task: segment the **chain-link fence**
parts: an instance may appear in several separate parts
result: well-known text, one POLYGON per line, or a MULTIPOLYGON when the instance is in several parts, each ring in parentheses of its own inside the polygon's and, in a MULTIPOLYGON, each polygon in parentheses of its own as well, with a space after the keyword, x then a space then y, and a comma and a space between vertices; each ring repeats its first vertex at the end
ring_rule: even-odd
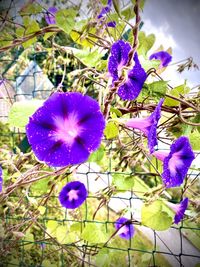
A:
MULTIPOLYGON (((177 226, 173 226, 165 231, 156 231, 141 225, 140 211, 144 200, 142 196, 145 189, 136 179, 138 177, 144 182, 148 179, 148 184, 157 185, 157 176, 152 173, 147 173, 132 169, 127 172, 127 162, 125 156, 130 147, 124 148, 121 163, 115 159, 118 152, 116 145, 117 139, 105 140, 101 150, 90 158, 88 162, 82 164, 76 168, 62 169, 53 171, 35 160, 25 136, 25 131, 7 125, 9 112, 13 103, 34 99, 46 99, 57 86, 62 78, 44 74, 37 57, 45 57, 45 53, 33 53, 25 63, 20 63, 18 59, 12 62, 2 62, 6 68, 0 89, 0 120, 1 130, 0 134, 1 144, 1 159, 3 163, 4 177, 6 190, 1 211, 1 261, 0 266, 137 266, 199 266, 200 260, 200 228, 198 228, 198 218, 194 218, 192 213, 186 214, 188 219, 177 226), (86 184, 89 195, 86 201, 80 209, 71 211, 65 210, 59 205, 57 192, 72 176, 86 184), (117 217, 125 213, 131 215, 135 231, 134 239, 123 240, 115 236, 114 224, 117 217), (135 178, 132 190, 118 190, 113 187, 112 180, 122 176, 126 178, 135 178), (23 176, 23 180, 17 180, 23 176)), ((198 199, 199 177, 195 171, 190 171, 189 175, 193 182, 190 185, 190 192, 198 199)), ((181 196, 186 187, 187 183, 181 190, 177 193, 181 196)), ((68 85, 67 80, 62 89, 66 92, 68 85)), ((159 168, 159 163, 155 159, 154 165, 159 168)), ((140 161, 144 160, 138 156, 134 160, 140 161)))

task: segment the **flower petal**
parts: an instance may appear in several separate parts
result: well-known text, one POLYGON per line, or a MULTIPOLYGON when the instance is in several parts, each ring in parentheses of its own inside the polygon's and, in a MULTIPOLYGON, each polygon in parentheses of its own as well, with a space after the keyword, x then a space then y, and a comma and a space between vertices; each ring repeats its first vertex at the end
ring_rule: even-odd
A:
POLYGON ((59 200, 62 206, 69 209, 74 209, 80 206, 86 200, 87 196, 87 191, 84 184, 78 181, 74 181, 67 183, 62 189, 59 195, 59 200))
POLYGON ((110 74, 113 79, 113 81, 117 80, 121 75, 121 68, 127 64, 128 60, 128 55, 131 48, 130 44, 125 42, 121 40, 119 40, 112 45, 111 50, 111 54, 108 61, 108 70, 110 74))
POLYGON ((104 7, 102 9, 97 18, 99 19, 103 17, 108 13, 111 11, 112 1, 113 0, 108 0, 107 3, 108 4, 104 7))
POLYGON ((149 58, 150 60, 154 59, 159 60, 161 61, 161 65, 159 66, 162 67, 160 68, 165 67, 171 62, 172 58, 172 57, 168 52, 164 51, 158 51, 160 52, 153 53, 149 58))
POLYGON ((99 106, 97 102, 88 96, 85 96, 79 93, 54 93, 49 99, 45 101, 42 107, 41 107, 30 117, 29 122, 26 127, 26 131, 29 143, 32 147, 33 151, 38 159, 45 162, 50 166, 56 167, 60 167, 84 162, 90 156, 88 155, 99 147, 105 126, 105 122, 99 106))
POLYGON ((178 186, 182 184, 190 166, 195 157, 190 144, 188 138, 184 136, 183 136, 179 138, 171 145, 169 155, 164 159, 163 166, 163 171, 162 176, 164 184, 165 182, 166 187, 174 187, 178 186))
POLYGON ((118 91, 118 95, 124 100, 133 100, 137 98, 141 91, 144 83, 147 77, 145 70, 142 67, 139 61, 137 53, 135 53, 134 58, 135 65, 134 65, 133 69, 128 72, 128 78, 126 82, 121 86, 119 87, 118 91))
POLYGON ((118 219, 115 223, 115 228, 118 230, 117 235, 118 233, 120 237, 128 240, 129 239, 133 237, 134 233, 134 229, 133 225, 130 221, 130 220, 124 217, 122 217, 118 219))
POLYGON ((188 198, 186 198, 179 203, 181 204, 178 204, 178 206, 175 217, 174 218, 174 223, 177 224, 183 219, 185 212, 188 206, 188 198))
POLYGON ((46 15, 45 14, 45 19, 48 25, 55 24, 56 24, 55 18, 54 14, 55 16, 55 14, 58 10, 56 7, 52 6, 53 7, 49 7, 49 8, 46 15))
POLYGON ((156 108, 152 114, 151 114, 149 119, 153 122, 152 123, 150 127, 148 129, 148 145, 150 153, 151 155, 154 151, 154 147, 158 144, 157 139, 157 128, 158 122, 161 116, 161 107, 164 101, 164 99, 161 99, 158 104, 156 108))

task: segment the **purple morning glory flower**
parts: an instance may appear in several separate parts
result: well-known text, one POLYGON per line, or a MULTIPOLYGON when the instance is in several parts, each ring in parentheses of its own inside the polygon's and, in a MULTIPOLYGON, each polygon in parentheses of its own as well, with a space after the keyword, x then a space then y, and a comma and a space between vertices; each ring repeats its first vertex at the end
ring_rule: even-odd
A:
POLYGON ((160 68, 165 67, 171 62, 172 58, 172 57, 168 52, 164 51, 158 51, 160 52, 153 53, 149 58, 150 60, 155 59, 155 60, 159 60, 161 61, 160 66, 160 68))
POLYGON ((185 212, 188 206, 188 198, 186 198, 182 200, 179 204, 177 204, 169 203, 168 201, 167 205, 175 211, 174 223, 177 224, 183 219, 184 215, 185 212))
MULTIPOLYGON (((118 95, 124 100, 133 100, 137 98, 140 92, 147 77, 145 70, 142 68, 138 58, 138 56, 136 52, 133 59, 135 64, 134 67, 130 70, 127 71, 127 78, 124 84, 121 85, 118 90, 118 95)), ((114 81, 118 80, 122 73, 122 69, 128 62, 129 56, 128 56, 131 49, 131 48, 130 44, 121 40, 119 40, 112 45, 111 50, 111 54, 108 61, 108 71, 110 75, 112 78, 112 83, 113 85, 114 81)))
POLYGON ((149 117, 142 119, 138 118, 134 118, 127 121, 125 124, 127 127, 134 128, 138 129, 143 132, 148 139, 148 145, 151 155, 154 151, 154 147, 158 144, 157 139, 157 135, 156 131, 157 129, 157 125, 161 115, 161 107, 163 103, 164 99, 161 99, 154 111, 149 117))
POLYGON ((55 18, 55 14, 58 10, 56 7, 52 6, 53 7, 49 7, 47 12, 45 16, 45 19, 48 25, 55 24, 56 24, 55 18))
POLYGON ((87 191, 84 184, 78 181, 74 181, 67 183, 62 189, 59 195, 59 200, 62 206, 68 209, 74 209, 80 206, 86 200, 87 196, 87 191))
POLYGON ((120 77, 122 73, 121 72, 122 68, 128 63, 128 55, 131 49, 131 48, 130 44, 121 40, 119 40, 113 44, 111 48, 110 55, 108 62, 108 71, 110 75, 112 78, 112 82, 116 81, 120 77))
POLYGON ((108 13, 111 11, 112 4, 112 0, 108 0, 107 3, 108 4, 104 7, 102 9, 100 13, 97 18, 99 19, 103 17, 108 13))
POLYGON ((159 159, 163 161, 163 169, 162 178, 164 183, 167 188, 179 186, 182 184, 190 166, 195 157, 188 139, 188 137, 182 136, 177 139, 170 147, 170 151, 167 156, 166 151, 162 152, 163 151, 154 152, 153 155, 157 157, 159 159))
POLYGON ((118 234, 121 238, 129 240, 129 239, 133 237, 134 233, 134 228, 132 224, 129 219, 125 218, 126 217, 122 217, 120 218, 115 222, 115 226, 116 230, 117 230, 119 231, 115 234, 118 234))
POLYGON ((145 71, 142 67, 139 61, 137 53, 135 53, 133 58, 135 63, 135 64, 132 70, 129 70, 127 74, 128 76, 125 83, 119 87, 118 91, 118 95, 119 95, 121 99, 126 100, 134 100, 137 98, 141 91, 144 83, 147 77, 147 75, 145 71))
POLYGON ((3 174, 1 166, 0 167, 0 194, 2 192, 3 182, 3 174))
POLYGON ((90 97, 77 92, 63 93, 59 93, 57 92, 50 96, 36 112, 29 118, 29 122, 26 127, 26 132, 28 140, 36 157, 50 166, 57 167, 63 167, 68 165, 81 163, 87 160, 91 152, 95 151, 99 147, 105 126, 105 120, 100 110, 99 103, 90 97))

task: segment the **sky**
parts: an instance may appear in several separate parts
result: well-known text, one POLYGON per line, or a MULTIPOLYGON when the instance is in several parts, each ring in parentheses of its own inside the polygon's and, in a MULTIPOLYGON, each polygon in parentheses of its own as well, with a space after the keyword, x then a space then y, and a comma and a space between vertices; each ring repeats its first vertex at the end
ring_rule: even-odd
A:
MULTIPOLYGON (((157 39, 156 44, 153 48, 158 48, 160 44, 163 44, 166 50, 171 45, 173 52, 172 54, 173 58, 173 63, 177 62, 181 60, 189 57, 193 57, 194 62, 198 64, 200 69, 200 30, 199 31, 200 23, 200 0, 146 0, 144 10, 141 16, 144 23, 142 30, 149 34, 154 33, 157 39)), ((178 84, 185 79, 187 79, 189 85, 194 86, 200 84, 200 70, 198 72, 197 70, 185 71, 180 75, 174 71, 174 67, 170 67, 165 73, 166 79, 168 75, 174 84, 178 84)))

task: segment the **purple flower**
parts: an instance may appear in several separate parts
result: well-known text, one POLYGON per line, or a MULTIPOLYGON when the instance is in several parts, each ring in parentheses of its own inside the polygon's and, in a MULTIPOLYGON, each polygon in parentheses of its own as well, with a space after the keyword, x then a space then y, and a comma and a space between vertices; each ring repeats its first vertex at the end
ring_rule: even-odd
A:
POLYGON ((91 152, 95 151, 99 147, 105 126, 105 121, 98 104, 95 100, 88 96, 85 96, 80 93, 75 92, 65 93, 59 93, 57 92, 50 96, 36 112, 29 118, 29 122, 26 127, 26 131, 28 140, 36 157, 50 166, 57 167, 66 166, 72 164, 78 164, 87 160, 91 152))
POLYGON ((161 160, 163 161, 163 169, 162 178, 164 183, 167 188, 179 186, 182 184, 190 166, 195 157, 190 144, 188 138, 184 136, 183 136, 179 138, 170 146, 170 151, 167 156, 166 151, 162 152, 163 151, 154 152, 153 155, 157 157, 161 160))
POLYGON ((131 48, 130 44, 125 42, 121 40, 119 40, 113 44, 111 48, 110 55, 108 62, 108 71, 110 75, 112 78, 112 82, 116 81, 120 77, 122 73, 121 72, 122 68, 128 63, 128 55, 131 49, 131 48))
POLYGON ((108 4, 104 7, 102 9, 100 13, 97 18, 99 19, 103 17, 108 13, 111 11, 112 4, 112 0, 108 0, 107 3, 108 4))
POLYGON ((138 129, 143 132, 148 139, 148 146, 151 154, 152 153, 154 152, 154 147, 158 144, 157 141, 157 135, 156 131, 157 129, 157 125, 161 115, 161 107, 163 103, 164 99, 161 99, 154 111, 149 117, 143 119, 137 118, 135 118, 128 120, 125 124, 127 127, 134 128, 138 129))
POLYGON ((48 25, 55 24, 56 24, 55 17, 55 15, 58 10, 56 7, 52 6, 51 8, 50 6, 45 16, 45 19, 48 25))
POLYGON ((180 204, 175 204, 168 202, 167 205, 175 211, 174 223, 177 224, 183 219, 184 215, 185 212, 188 206, 188 198, 186 198, 179 203, 180 204))
MULTIPOLYGON (((135 63, 134 67, 130 70, 127 71, 127 77, 124 83, 119 87, 118 91, 118 95, 124 100, 133 100, 137 98, 140 92, 147 77, 145 70, 141 67, 141 65, 139 61, 137 53, 135 53, 133 58, 135 63)), ((131 48, 130 44, 125 42, 121 40, 119 40, 112 45, 109 59, 108 64, 108 71, 110 75, 112 78, 112 84, 114 84, 114 81, 118 80, 121 75, 122 75, 122 68, 128 63, 129 55, 131 48)))
POLYGON ((120 86, 118 90, 118 94, 122 100, 133 100, 137 98, 141 91, 144 83, 147 77, 147 75, 144 69, 142 68, 140 63, 138 57, 137 53, 135 53, 133 58, 135 63, 134 68, 133 66, 132 70, 129 70, 127 74, 128 77, 123 85, 120 86))
POLYGON ((133 237, 134 233, 134 228, 132 224, 129 219, 125 218, 126 217, 122 217, 118 219, 115 223, 115 227, 118 231, 117 233, 120 237, 128 240, 129 239, 133 237))
POLYGON ((109 27, 115 28, 116 26, 116 22, 115 21, 111 21, 106 24, 108 28, 109 27))
POLYGON ((1 166, 0 167, 0 194, 2 192, 3 182, 3 174, 1 166))
POLYGON ((160 52, 153 53, 149 58, 150 60, 155 59, 155 60, 159 60, 161 61, 160 66, 160 68, 165 67, 171 62, 172 58, 172 57, 168 52, 164 51, 158 51, 160 52))
POLYGON ((80 206, 86 200, 87 196, 87 191, 84 184, 78 181, 74 181, 67 183, 62 189, 59 195, 59 200, 62 206, 68 209, 74 209, 80 206))

